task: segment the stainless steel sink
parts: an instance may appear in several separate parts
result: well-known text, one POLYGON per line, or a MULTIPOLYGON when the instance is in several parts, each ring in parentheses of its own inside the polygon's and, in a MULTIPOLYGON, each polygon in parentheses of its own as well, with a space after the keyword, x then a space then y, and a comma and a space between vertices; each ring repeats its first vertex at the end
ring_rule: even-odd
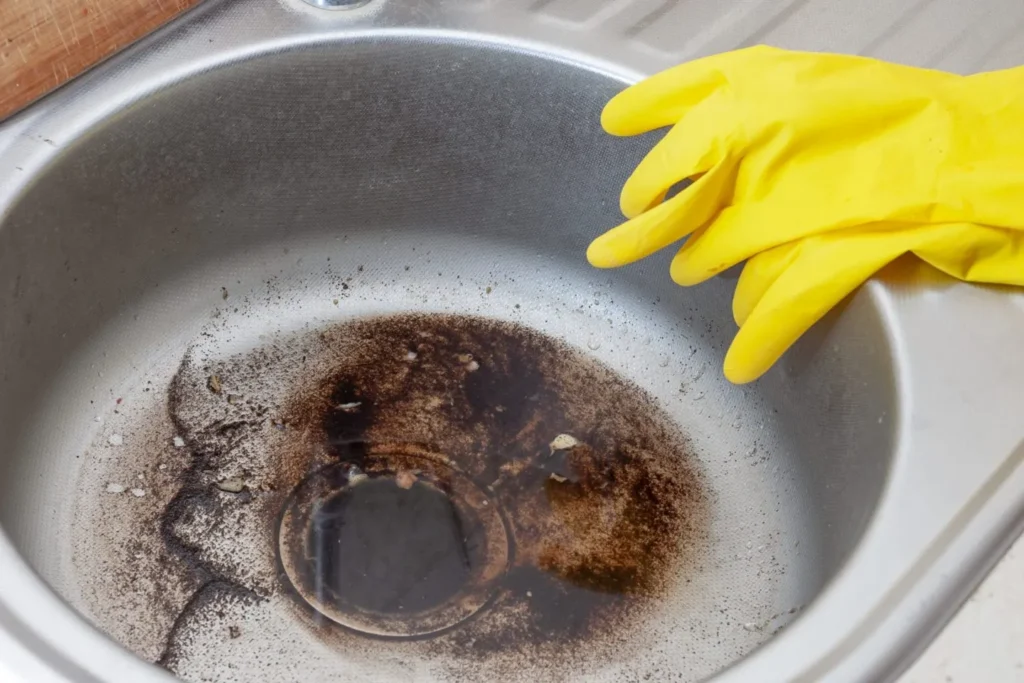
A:
MULTIPOLYGON (((762 380, 742 388, 725 383, 719 368, 732 333, 729 275, 689 290, 672 285, 662 255, 619 271, 593 271, 582 256, 589 240, 618 221, 617 189, 655 138, 611 139, 597 125, 601 106, 627 82, 680 59, 782 34, 813 36, 843 5, 610 3, 376 0, 353 10, 330 12, 293 0, 212 2, 0 126, 0 645, 0 668, 25 681, 185 681, 475 680, 879 681, 893 679, 931 638, 1020 530, 1024 515, 1024 353, 1024 296, 944 281, 903 262, 888 270, 815 328, 762 380), (392 602, 355 564, 331 564, 343 527, 371 530, 350 541, 406 570, 450 541, 431 509, 457 521, 465 558, 437 570, 431 593, 392 602), (423 503, 394 526, 383 511, 407 491, 423 503), (350 516, 359 495, 383 505, 350 516)), ((925 39, 890 31, 866 8, 850 20, 862 41, 835 47, 915 60, 925 39)), ((885 6, 910 27, 933 6, 911 12, 885 6)))

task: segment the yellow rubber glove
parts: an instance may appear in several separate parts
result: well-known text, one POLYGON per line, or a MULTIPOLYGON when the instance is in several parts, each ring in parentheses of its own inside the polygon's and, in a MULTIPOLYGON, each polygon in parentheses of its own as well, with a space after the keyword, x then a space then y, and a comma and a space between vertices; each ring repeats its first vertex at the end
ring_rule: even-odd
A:
POLYGON ((621 208, 629 220, 596 239, 587 250, 590 263, 601 268, 625 265, 690 236, 672 262, 671 276, 680 285, 693 285, 749 258, 736 289, 733 310, 740 329, 724 361, 726 377, 737 384, 758 378, 814 322, 887 263, 910 251, 950 275, 967 281, 1024 285, 1024 68, 965 77, 848 56, 794 52, 758 46, 697 60, 657 74, 612 98, 602 114, 602 125, 613 135, 634 135, 670 125, 674 126, 640 164, 622 189, 621 208), (688 177, 696 182, 666 202, 667 192, 688 177))

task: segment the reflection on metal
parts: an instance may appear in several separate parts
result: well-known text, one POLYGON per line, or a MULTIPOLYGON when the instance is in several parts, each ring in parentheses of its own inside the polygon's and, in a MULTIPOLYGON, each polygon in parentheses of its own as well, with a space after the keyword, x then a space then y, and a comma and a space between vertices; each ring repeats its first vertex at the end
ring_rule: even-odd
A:
POLYGON ((357 8, 365 5, 373 0, 302 0, 308 4, 318 8, 330 10, 344 10, 357 8))

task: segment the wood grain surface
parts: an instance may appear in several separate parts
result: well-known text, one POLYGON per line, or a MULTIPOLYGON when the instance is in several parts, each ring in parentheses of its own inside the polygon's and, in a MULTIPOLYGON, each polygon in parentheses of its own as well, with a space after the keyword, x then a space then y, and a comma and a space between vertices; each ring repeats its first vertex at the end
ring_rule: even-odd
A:
POLYGON ((6 117, 152 31, 187 9, 197 4, 201 0, 0 0, 0 121, 6 117))

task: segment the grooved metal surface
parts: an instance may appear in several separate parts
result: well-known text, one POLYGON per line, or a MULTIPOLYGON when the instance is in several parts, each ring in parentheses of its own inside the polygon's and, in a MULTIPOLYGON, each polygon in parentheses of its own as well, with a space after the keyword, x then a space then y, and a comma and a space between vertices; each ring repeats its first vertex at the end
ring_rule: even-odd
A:
POLYGON ((968 3, 951 0, 865 0, 859 3, 842 0, 739 0, 724 2, 713 0, 537 0, 531 3, 499 0, 488 5, 495 10, 505 6, 524 7, 540 21, 568 30, 605 33, 611 39, 634 41, 639 48, 657 54, 660 59, 677 62, 725 50, 763 43, 794 49, 858 54, 912 65, 965 73, 1015 66, 1024 56, 1024 47, 1012 43, 1024 24, 1024 4, 1002 0, 968 3))

